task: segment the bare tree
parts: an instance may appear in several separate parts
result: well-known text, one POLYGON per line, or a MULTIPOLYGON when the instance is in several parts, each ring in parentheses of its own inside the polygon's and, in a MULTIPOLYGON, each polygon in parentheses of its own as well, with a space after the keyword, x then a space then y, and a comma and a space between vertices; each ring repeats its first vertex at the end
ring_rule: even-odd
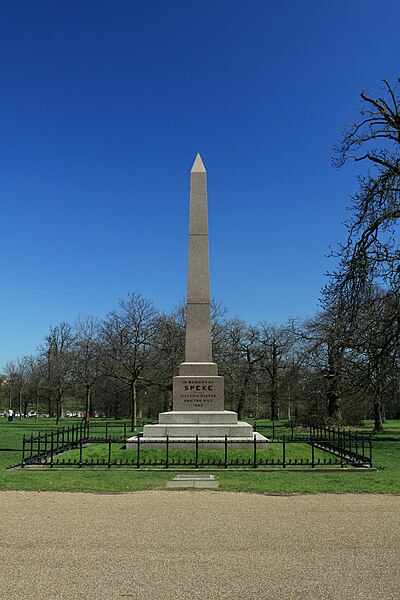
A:
POLYGON ((74 339, 72 328, 68 323, 62 322, 59 326, 51 326, 49 335, 45 337, 45 342, 41 349, 41 354, 46 364, 46 368, 48 379, 48 385, 56 400, 56 423, 64 417, 64 399, 66 391, 70 388, 72 381, 72 366, 74 339))
POLYGON ((255 384, 256 378, 257 363, 261 362, 261 356, 259 350, 259 330, 255 327, 250 327, 243 321, 239 319, 234 319, 226 322, 224 330, 225 342, 225 349, 219 348, 219 355, 221 360, 220 369, 225 378, 227 397, 229 397, 231 402, 231 408, 237 412, 240 419, 243 418, 246 403, 253 390, 255 384))
POLYGON ((73 352, 73 372, 74 376, 85 388, 85 409, 87 420, 89 421, 93 411, 92 402, 92 394, 93 388, 99 380, 104 374, 105 369, 100 341, 100 323, 98 319, 91 316, 79 317, 74 326, 75 334, 73 352))
POLYGON ((45 384, 45 365, 41 356, 29 355, 26 359, 28 374, 28 385, 31 392, 31 397, 33 396, 35 404, 36 419, 38 418, 39 410, 40 392, 42 388, 45 384))
POLYGON ((281 396, 280 383, 282 379, 282 374, 287 365, 288 355, 289 350, 293 341, 292 331, 290 327, 281 327, 273 326, 263 323, 260 328, 261 357, 262 357, 261 367, 268 379, 268 393, 270 397, 271 415, 271 420, 278 420, 280 417, 280 404, 281 396))
POLYGON ((351 208, 353 215, 347 223, 348 236, 347 243, 341 246, 338 253, 340 260, 339 269, 332 274, 332 283, 328 289, 333 298, 345 293, 352 302, 363 287, 374 281, 381 282, 398 289, 400 285, 400 250, 398 238, 400 213, 400 99, 399 92, 388 82, 384 79, 385 97, 373 98, 363 91, 361 97, 364 103, 359 121, 352 124, 343 134, 341 142, 335 150, 337 157, 334 161, 335 166, 340 167, 349 160, 364 161, 374 170, 359 180, 359 192, 354 196, 351 208))
POLYGON ((150 349, 155 333, 155 319, 157 313, 152 303, 136 293, 129 293, 127 300, 121 299, 119 303, 119 308, 110 312, 102 325, 102 338, 104 350, 109 360, 109 366, 110 374, 121 381, 129 387, 131 396, 131 406, 132 430, 136 430, 137 416, 137 387, 150 356, 150 349))
POLYGON ((152 343, 152 358, 146 371, 146 379, 158 388, 160 392, 166 396, 166 405, 164 409, 172 406, 172 400, 173 378, 177 373, 179 364, 184 361, 185 343, 185 334, 184 323, 175 310, 171 315, 161 315, 154 321, 155 333, 152 343))
POLYGON ((386 391, 398 380, 398 361, 400 354, 400 295, 394 290, 383 290, 373 286, 364 296, 362 306, 358 313, 357 326, 354 331, 352 341, 352 349, 358 362, 362 367, 362 377, 365 392, 371 389, 374 413, 374 429, 380 432, 383 428, 384 414, 384 399, 386 391))

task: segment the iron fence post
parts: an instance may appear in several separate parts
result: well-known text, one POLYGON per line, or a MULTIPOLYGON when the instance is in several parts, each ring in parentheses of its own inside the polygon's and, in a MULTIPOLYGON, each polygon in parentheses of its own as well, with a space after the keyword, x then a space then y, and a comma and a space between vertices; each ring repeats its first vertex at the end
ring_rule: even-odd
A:
POLYGON ((111 454, 112 442, 111 435, 108 440, 108 467, 110 470, 111 466, 111 454))
POLYGON ((40 459, 41 440, 41 436, 40 432, 38 432, 37 443, 37 454, 40 459))
POLYGON ((52 429, 51 436, 51 451, 50 464, 50 468, 53 468, 54 454, 54 432, 52 429))
POLYGON ((30 462, 32 462, 33 452, 33 434, 31 434, 30 439, 30 462))
POLYGON ((341 438, 340 443, 340 456, 341 460, 340 467, 343 468, 344 468, 344 450, 345 452, 344 446, 344 442, 343 438, 341 438))
POLYGON ((283 447, 283 461, 282 465, 285 470, 286 466, 286 437, 284 434, 282 439, 283 447))
POLYGON ((141 468, 140 467, 140 438, 138 434, 137 439, 137 469, 141 468))
POLYGON ((253 434, 253 451, 254 449, 253 458, 253 467, 256 468, 257 468, 257 439, 255 434, 253 434))
POLYGON ((225 434, 224 445, 224 468, 227 469, 228 467, 228 438, 227 434, 225 434))
POLYGON ((198 444, 198 434, 196 434, 195 441, 195 466, 197 469, 199 465, 198 462, 198 449, 199 451, 198 444))
POLYGON ((372 455, 372 443, 371 436, 369 436, 369 458, 370 468, 374 467, 373 466, 372 455))
POLYGON ((25 467, 24 466, 25 460, 25 449, 26 437, 24 433, 22 443, 22 451, 21 468, 25 467))
POLYGON ((167 433, 166 440, 166 462, 165 464, 167 470, 169 467, 169 436, 167 433))
POLYGON ((46 431, 45 436, 45 448, 44 453, 46 460, 47 458, 47 444, 48 434, 46 431))
POLYGON ((314 439, 311 440, 312 454, 312 468, 315 468, 315 454, 314 439))
POLYGON ((81 433, 79 441, 79 468, 82 468, 83 463, 82 458, 83 450, 83 446, 82 441, 83 443, 82 436, 82 431, 79 433, 81 433))

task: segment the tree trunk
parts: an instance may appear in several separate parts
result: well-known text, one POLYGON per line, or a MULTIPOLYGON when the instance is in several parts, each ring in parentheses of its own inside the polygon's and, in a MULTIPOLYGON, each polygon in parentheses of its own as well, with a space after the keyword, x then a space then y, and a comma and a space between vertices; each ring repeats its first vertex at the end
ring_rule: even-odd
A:
POLYGON ((89 423, 92 409, 91 404, 91 386, 87 382, 86 387, 86 398, 85 405, 86 419, 87 423, 89 423))
POLYGON ((274 420, 279 420, 279 400, 276 387, 274 385, 270 393, 271 401, 271 420, 276 421, 274 420))
POLYGON ((59 389, 57 399, 56 424, 58 424, 60 420, 64 418, 64 406, 63 399, 64 401, 63 395, 63 391, 59 389))
POLYGON ((244 401, 243 397, 241 395, 240 397, 237 404, 236 411, 238 415, 238 419, 241 420, 243 419, 244 401))
POLYGON ((340 350, 337 349, 334 344, 328 343, 328 376, 327 405, 328 417, 339 422, 341 421, 341 410, 340 387, 340 376, 341 354, 340 350))
POLYGON ((271 419, 274 421, 279 419, 280 406, 279 405, 278 380, 278 372, 279 366, 277 345, 273 341, 272 348, 272 362, 271 385, 271 390, 270 394, 271 402, 271 419))
POLYGON ((116 390, 115 394, 114 407, 114 418, 116 421, 119 417, 120 413, 120 405, 121 403, 119 394, 116 390))
POLYGON ((374 399, 374 431, 383 431, 383 412, 382 401, 381 386, 378 385, 375 390, 374 399))

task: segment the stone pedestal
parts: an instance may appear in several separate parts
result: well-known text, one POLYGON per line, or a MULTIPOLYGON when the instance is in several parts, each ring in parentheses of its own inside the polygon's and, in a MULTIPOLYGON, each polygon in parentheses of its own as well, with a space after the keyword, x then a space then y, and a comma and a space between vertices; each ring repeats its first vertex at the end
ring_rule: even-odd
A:
MULTIPOLYGON (((255 437, 257 441, 257 449, 268 449, 268 440, 260 434, 253 431, 252 426, 245 422, 238 421, 237 413, 230 411, 172 411, 159 414, 159 424, 145 425, 143 429, 143 447, 165 447, 168 435, 169 447, 183 449, 194 448, 198 436, 198 444, 204 449, 224 448, 225 443, 225 436, 227 436, 227 442, 230 449, 250 449, 255 437)), ((137 436, 127 439, 127 449, 135 449, 137 444, 137 436)))

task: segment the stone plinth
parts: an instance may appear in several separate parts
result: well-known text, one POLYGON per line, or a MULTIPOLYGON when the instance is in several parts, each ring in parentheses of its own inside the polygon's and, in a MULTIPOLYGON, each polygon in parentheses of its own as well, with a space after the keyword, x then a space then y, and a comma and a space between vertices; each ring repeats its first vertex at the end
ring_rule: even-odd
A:
MULTIPOLYGON (((253 430, 252 426, 245 422, 238 421, 237 413, 230 411, 174 411, 159 414, 159 424, 144 426, 142 439, 143 447, 165 447, 168 435, 169 444, 170 448, 193 448, 198 435, 198 444, 205 448, 211 449, 224 447, 226 435, 228 444, 231 449, 250 449, 255 437, 258 449, 268 449, 268 439, 253 430)), ((127 439, 127 449, 134 449, 137 444, 137 436, 127 439)))

